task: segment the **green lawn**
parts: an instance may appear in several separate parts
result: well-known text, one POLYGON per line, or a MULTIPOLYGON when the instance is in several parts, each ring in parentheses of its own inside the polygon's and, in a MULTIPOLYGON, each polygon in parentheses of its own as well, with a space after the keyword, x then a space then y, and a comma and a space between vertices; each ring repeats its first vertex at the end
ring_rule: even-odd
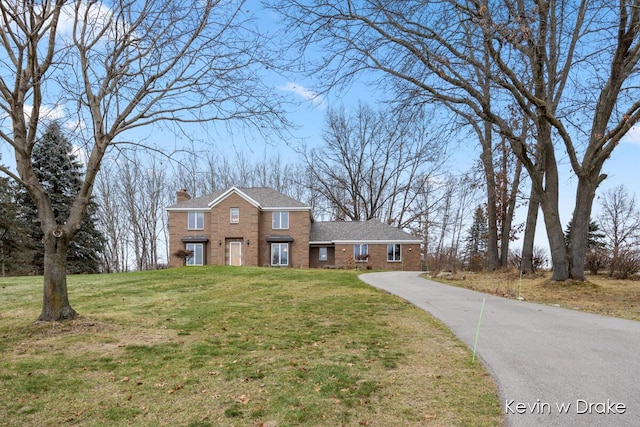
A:
POLYGON ((83 317, 69 323, 33 324, 41 309, 41 277, 0 279, 0 426, 324 426, 503 425, 495 384, 480 364, 472 364, 470 351, 452 336, 441 324, 410 304, 360 283, 355 272, 341 271, 216 267, 201 267, 137 273, 69 277, 70 302, 83 317))

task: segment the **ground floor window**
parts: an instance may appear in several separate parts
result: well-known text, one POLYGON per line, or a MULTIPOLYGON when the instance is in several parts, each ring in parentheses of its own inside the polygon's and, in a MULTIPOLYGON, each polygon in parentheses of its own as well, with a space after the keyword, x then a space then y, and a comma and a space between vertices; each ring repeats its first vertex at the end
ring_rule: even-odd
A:
POLYGON ((401 245, 399 244, 388 244, 387 247, 387 252, 388 256, 387 260, 390 262, 397 261, 401 261, 401 245))
POLYGON ((204 245, 201 243, 187 243, 186 246, 186 251, 190 252, 193 254, 186 259, 186 264, 190 266, 203 265, 204 255, 204 245))
POLYGON ((320 247, 319 250, 319 261, 327 261, 328 257, 327 252, 327 248, 325 247, 320 247))
POLYGON ((289 243, 271 243, 271 265, 276 266, 288 266, 288 253, 289 243))
POLYGON ((368 259, 368 244, 355 244, 354 247, 354 260, 357 262, 366 262, 368 259))

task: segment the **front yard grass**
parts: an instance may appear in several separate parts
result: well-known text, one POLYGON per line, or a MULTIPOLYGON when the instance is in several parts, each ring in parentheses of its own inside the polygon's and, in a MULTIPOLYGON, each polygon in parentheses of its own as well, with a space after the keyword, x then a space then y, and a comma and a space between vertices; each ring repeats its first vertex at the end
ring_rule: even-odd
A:
POLYGON ((472 364, 470 351, 437 321, 420 310, 392 296, 364 285, 355 272, 256 268, 194 267, 153 272, 69 277, 70 301, 83 317, 71 322, 47 324, 32 323, 40 311, 42 281, 37 277, 0 279, 0 426, 272 426, 406 426, 503 425, 495 384, 480 363, 472 364))

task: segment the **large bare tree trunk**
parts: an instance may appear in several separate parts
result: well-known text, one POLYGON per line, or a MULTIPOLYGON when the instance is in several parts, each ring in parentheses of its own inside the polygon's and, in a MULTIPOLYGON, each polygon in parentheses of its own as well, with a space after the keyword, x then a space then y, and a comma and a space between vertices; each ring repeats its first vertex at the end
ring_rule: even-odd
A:
POLYGON ((544 164, 542 170, 544 170, 544 181, 539 177, 534 178, 536 170, 530 170, 530 174, 534 183, 535 189, 539 194, 539 199, 542 210, 550 247, 552 263, 553 273, 552 279, 556 281, 563 281, 569 279, 569 271, 567 263, 567 252, 564 233, 561 222, 559 212, 559 185, 557 163, 555 157, 553 143, 551 142, 550 129, 547 123, 543 122, 538 125, 539 133, 539 141, 542 152, 541 157, 544 164))
POLYGON ((584 267, 588 245, 589 226, 591 219, 591 212, 596 190, 599 184, 598 179, 598 174, 594 174, 596 178, 588 176, 579 178, 576 193, 576 200, 575 209, 573 213, 571 228, 571 234, 569 237, 569 246, 568 250, 570 259, 570 277, 576 280, 585 281, 585 276, 584 267))
MULTIPOLYGON (((522 162, 518 159, 514 173, 511 187, 507 196, 508 203, 504 208, 502 224, 501 225, 500 263, 501 267, 504 268, 508 265, 509 249, 513 220, 516 208, 516 204, 522 169, 522 162)), ((507 169, 506 162, 506 156, 504 156, 505 159, 503 167, 503 173, 506 179, 506 173, 507 169)))
POLYGON ((485 181, 487 189, 487 213, 488 231, 487 242, 488 262, 487 267, 488 271, 494 271, 499 267, 498 246, 497 209, 496 203, 497 198, 495 173, 493 163, 492 136, 491 124, 488 121, 484 121, 484 137, 482 140, 482 148, 481 159, 483 166, 485 181))
POLYGON ((551 258, 553 266, 553 274, 552 279, 556 281, 563 281, 569 279, 569 271, 567 263, 567 253, 563 231, 557 209, 550 208, 548 203, 541 203, 551 253, 551 258))
POLYGON ((67 284, 67 257, 69 246, 69 240, 67 235, 60 227, 46 232, 43 240, 45 252, 44 259, 44 283, 42 311, 37 321, 56 321, 72 319, 78 316, 76 312, 71 306, 68 299, 67 284))
POLYGON ((530 274, 534 272, 533 258, 534 244, 539 208, 540 207, 537 193, 534 190, 533 185, 530 194, 528 209, 525 224, 525 231, 524 231, 520 271, 526 274, 530 274))

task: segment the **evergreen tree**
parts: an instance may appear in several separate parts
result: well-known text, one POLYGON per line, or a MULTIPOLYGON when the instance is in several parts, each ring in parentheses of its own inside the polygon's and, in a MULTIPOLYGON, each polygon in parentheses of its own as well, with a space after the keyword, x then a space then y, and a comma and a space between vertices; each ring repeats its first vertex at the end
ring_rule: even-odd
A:
POLYGON ((488 232, 488 223, 485 211, 481 206, 478 206, 474 214, 474 221, 468 232, 468 235, 466 239, 465 256, 470 271, 479 271, 485 268, 487 256, 488 232))
POLYGON ((17 190, 17 185, 7 178, 0 178, 0 274, 3 278, 6 275, 22 275, 31 272, 31 261, 33 258, 33 246, 28 236, 28 228, 19 205, 16 200, 17 190))
MULTIPOLYGON (((585 268, 589 270, 592 274, 596 274, 608 264, 608 258, 609 256, 606 249, 606 244, 604 240, 606 236, 602 231, 601 233, 599 224, 592 220, 589 222, 587 252, 585 260, 585 268)), ((572 228, 572 223, 570 220, 565 230, 565 243, 568 247, 570 240, 570 235, 572 228)))
MULTIPOLYGON (((82 178, 82 165, 73 153, 73 147, 62 131, 59 123, 53 122, 47 127, 45 132, 35 145, 33 151, 33 162, 36 175, 49 195, 56 218, 57 224, 63 224, 68 216, 75 195, 80 189, 82 178)), ((100 271, 99 253, 103 250, 105 238, 96 228, 95 221, 98 206, 91 200, 84 216, 81 227, 74 237, 69 247, 68 260, 68 272, 73 273, 95 273, 100 271)), ((44 248, 42 244, 43 235, 35 206, 24 189, 21 193, 24 215, 29 221, 29 233, 35 248, 33 263, 36 272, 43 274, 44 248)))
MULTIPOLYGON (((605 234, 600 231, 600 227, 597 222, 591 220, 589 224, 588 233, 588 245, 587 247, 589 251, 598 250, 603 249, 606 245, 605 241, 604 243, 605 234)), ((568 246, 570 239, 570 235, 572 227, 572 221, 569 221, 565 230, 565 244, 568 246)))

